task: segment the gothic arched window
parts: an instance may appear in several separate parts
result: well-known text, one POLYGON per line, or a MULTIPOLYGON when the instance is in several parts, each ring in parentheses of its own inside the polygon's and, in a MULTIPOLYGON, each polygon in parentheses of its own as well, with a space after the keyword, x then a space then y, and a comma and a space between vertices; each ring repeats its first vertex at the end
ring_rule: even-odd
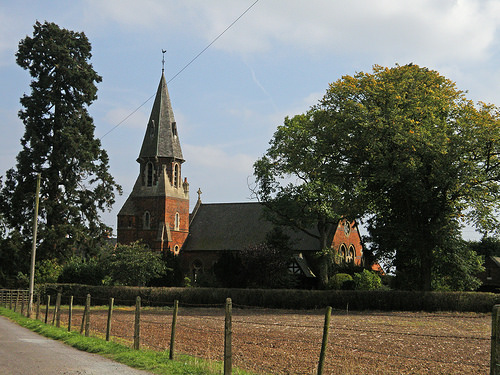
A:
POLYGON ((177 188, 179 185, 179 166, 176 162, 174 165, 173 182, 173 186, 177 188))
POLYGON ((153 184, 153 164, 150 162, 148 162, 146 166, 146 176, 147 186, 152 186, 153 184))
POLYGON ((144 229, 150 229, 151 223, 151 217, 149 212, 147 210, 144 214, 143 221, 143 225, 144 229))
POLYGON ((180 215, 177 211, 175 214, 174 229, 174 230, 178 231, 179 230, 180 222, 180 215))

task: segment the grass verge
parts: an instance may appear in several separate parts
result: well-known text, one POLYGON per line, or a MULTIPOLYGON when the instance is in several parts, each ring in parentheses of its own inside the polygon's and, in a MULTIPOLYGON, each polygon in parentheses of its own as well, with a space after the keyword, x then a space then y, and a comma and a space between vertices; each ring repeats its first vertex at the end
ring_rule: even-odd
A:
MULTIPOLYGON (((169 360, 169 355, 168 351, 160 352, 148 350, 134 350, 124 345, 112 342, 108 342, 102 339, 94 337, 85 337, 76 332, 69 332, 64 328, 59 328, 46 324, 41 321, 27 318, 20 314, 6 308, 0 307, 0 314, 22 326, 46 337, 57 340, 83 351, 94 353, 135 368, 148 371, 156 374, 181 375, 202 375, 221 374, 223 367, 222 362, 209 361, 185 355, 177 355, 175 360, 169 360)), ((233 368, 233 373, 239 375, 252 375, 252 373, 233 368)))

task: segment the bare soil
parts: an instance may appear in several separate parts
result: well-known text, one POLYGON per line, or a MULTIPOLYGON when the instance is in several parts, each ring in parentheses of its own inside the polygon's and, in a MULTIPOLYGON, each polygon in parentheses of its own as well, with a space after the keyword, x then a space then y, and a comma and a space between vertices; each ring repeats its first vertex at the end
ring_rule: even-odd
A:
MULTIPOLYGON (((324 373, 329 374, 489 374, 489 366, 491 323, 491 314, 462 313, 366 312, 333 311, 331 319, 330 330, 324 373)), ((303 311, 233 308, 232 331, 233 365, 260 374, 316 374, 321 346, 324 322, 324 311, 317 310, 303 311)), ((217 361, 223 361, 224 335, 224 308, 202 308, 180 307, 177 321, 175 352, 217 361)), ((172 310, 147 308, 141 312, 141 346, 159 350, 169 350, 172 310)), ((111 333, 114 340, 131 345, 133 341, 134 308, 114 308, 111 333)), ((102 308, 91 312, 91 334, 103 336, 106 328, 107 311, 102 308)), ((78 310, 73 313, 73 328, 80 330, 82 311, 78 310)), ((64 312, 61 324, 67 324, 64 312)))

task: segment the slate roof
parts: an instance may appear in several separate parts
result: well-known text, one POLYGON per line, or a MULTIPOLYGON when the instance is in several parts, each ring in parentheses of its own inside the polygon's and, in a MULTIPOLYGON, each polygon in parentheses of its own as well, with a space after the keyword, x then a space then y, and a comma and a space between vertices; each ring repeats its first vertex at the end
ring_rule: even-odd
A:
POLYGON ((169 96, 167 85, 163 72, 158 88, 144 138, 139 156, 139 160, 148 158, 161 157, 173 158, 182 161, 184 161, 179 140, 177 133, 177 127, 174 116, 169 96))
MULTIPOLYGON (((254 202, 247 203, 230 203, 200 204, 197 211, 190 224, 189 236, 184 244, 182 251, 209 251, 232 250, 242 250, 250 245, 254 245, 265 242, 267 234, 273 229, 274 225, 263 217, 264 205, 254 202)), ((290 236, 294 251, 317 251, 319 247, 319 240, 300 231, 293 231, 285 229, 285 233, 290 236)))

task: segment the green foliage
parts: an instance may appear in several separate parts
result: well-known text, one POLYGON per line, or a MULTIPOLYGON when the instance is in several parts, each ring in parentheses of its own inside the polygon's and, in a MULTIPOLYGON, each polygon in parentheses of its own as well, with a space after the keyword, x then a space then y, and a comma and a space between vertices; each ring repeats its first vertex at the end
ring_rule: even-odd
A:
POLYGON ((376 273, 372 271, 365 270, 359 273, 355 273, 353 278, 355 285, 356 290, 375 290, 380 288, 382 284, 380 276, 376 273))
POLYGON ((349 284, 353 281, 353 277, 351 275, 344 273, 338 273, 332 276, 329 280, 328 289, 340 290, 345 289, 349 289, 349 284))
POLYGON ((57 281, 60 283, 79 283, 91 285, 101 285, 105 276, 106 276, 102 265, 96 257, 87 260, 77 256, 73 256, 65 263, 57 281))
POLYGON ((166 271, 165 265, 161 258, 161 254, 153 252, 146 246, 138 242, 135 242, 129 245, 118 244, 115 249, 111 251, 106 255, 102 259, 104 269, 107 275, 109 275, 113 284, 118 285, 143 286, 153 279, 163 276, 166 271))
POLYGON ((227 251, 221 252, 216 263, 214 264, 213 271, 217 281, 218 286, 233 288, 243 288, 247 287, 266 288, 289 288, 295 286, 295 281, 293 276, 289 274, 288 268, 292 255, 290 242, 290 238, 278 227, 274 227, 270 232, 266 234, 266 243, 250 246, 241 251, 227 251))
MULTIPOLYGON (((34 280, 35 284, 53 283, 57 282, 60 274, 61 274, 63 267, 58 263, 57 259, 45 259, 40 261, 36 262, 35 267, 35 271, 34 280)), ((29 272, 27 273, 18 272, 17 278, 19 283, 24 287, 28 287, 29 285, 30 276, 29 272)))
POLYGON ((469 311, 490 313, 495 304, 500 304, 500 295, 492 293, 462 292, 432 292, 389 290, 385 289, 371 290, 337 290, 271 289, 213 288, 154 288, 113 286, 93 286, 70 284, 48 284, 42 288, 41 293, 50 292, 52 297, 56 297, 56 291, 61 290, 64 296, 75 296, 75 301, 84 302, 86 294, 90 293, 93 301, 106 304, 110 297, 115 298, 115 304, 134 305, 136 296, 140 296, 143 306, 172 306, 175 300, 179 300, 181 304, 196 305, 204 304, 217 305, 223 304, 227 298, 231 298, 234 304, 249 306, 269 308, 298 309, 316 309, 330 306, 336 309, 344 310, 348 304, 350 310, 419 311, 469 311))
POLYGON ((496 237, 489 237, 485 236, 479 241, 469 241, 469 245, 471 249, 480 255, 487 256, 500 256, 500 239, 496 237))
POLYGON ((246 283, 243 264, 238 252, 232 251, 224 251, 220 253, 216 263, 214 264, 213 271, 218 283, 223 287, 228 288, 239 288, 246 287, 246 283))
POLYGON ((41 173, 39 239, 37 259, 69 258, 75 250, 86 251, 95 247, 96 242, 109 230, 100 220, 100 212, 110 208, 114 202, 114 190, 122 191, 108 172, 109 162, 106 152, 102 150, 100 140, 94 137, 95 127, 87 109, 97 97, 96 83, 102 80, 90 64, 91 46, 85 34, 59 28, 55 23, 35 23, 33 35, 20 41, 16 59, 19 66, 29 71, 31 78, 31 94, 22 96, 19 116, 25 127, 25 133, 21 140, 22 150, 18 153, 16 167, 7 171, 4 185, 0 192, 0 211, 9 228, 21 232, 26 239, 32 237, 33 204, 37 173, 41 173))
POLYGON ((11 231, 6 238, 0 240, 0 285, 8 287, 15 287, 25 285, 23 280, 20 285, 16 276, 20 273, 27 275, 29 272, 29 268, 31 256, 31 247, 28 241, 17 231, 11 231))
MULTIPOLYGON (((486 233, 498 231, 498 214, 500 191, 500 112, 496 106, 481 103, 474 105, 452 82, 435 71, 411 64, 392 68, 374 67, 372 73, 358 73, 353 76, 345 76, 330 85, 324 98, 306 113, 285 120, 275 133, 266 155, 254 164, 259 199, 272 208, 276 216, 285 216, 291 226, 306 229, 314 224, 319 229, 322 248, 330 244, 330 224, 340 217, 355 218, 366 217, 373 252, 378 257, 391 261, 396 268, 398 277, 403 276, 405 285, 412 285, 419 289, 430 291, 433 279, 440 277, 432 273, 444 269, 438 265, 442 258, 434 256, 434 250, 460 238, 460 228, 465 221, 486 233)), ((459 272, 470 272, 473 267, 460 267, 459 272)))
POLYGON ((288 266, 292 255, 288 252, 277 249, 266 244, 259 244, 261 245, 250 246, 242 251, 240 255, 245 272, 244 273, 245 279, 247 283, 247 287, 268 288, 289 288, 292 278, 288 271, 288 266))
POLYGON ((432 290, 451 291, 471 291, 475 290, 481 285, 481 281, 475 276, 484 271, 483 262, 483 257, 477 254, 465 241, 460 240, 455 242, 450 242, 447 247, 439 248, 435 249, 433 256, 438 258, 440 262, 434 262, 435 269, 433 273, 432 290))

